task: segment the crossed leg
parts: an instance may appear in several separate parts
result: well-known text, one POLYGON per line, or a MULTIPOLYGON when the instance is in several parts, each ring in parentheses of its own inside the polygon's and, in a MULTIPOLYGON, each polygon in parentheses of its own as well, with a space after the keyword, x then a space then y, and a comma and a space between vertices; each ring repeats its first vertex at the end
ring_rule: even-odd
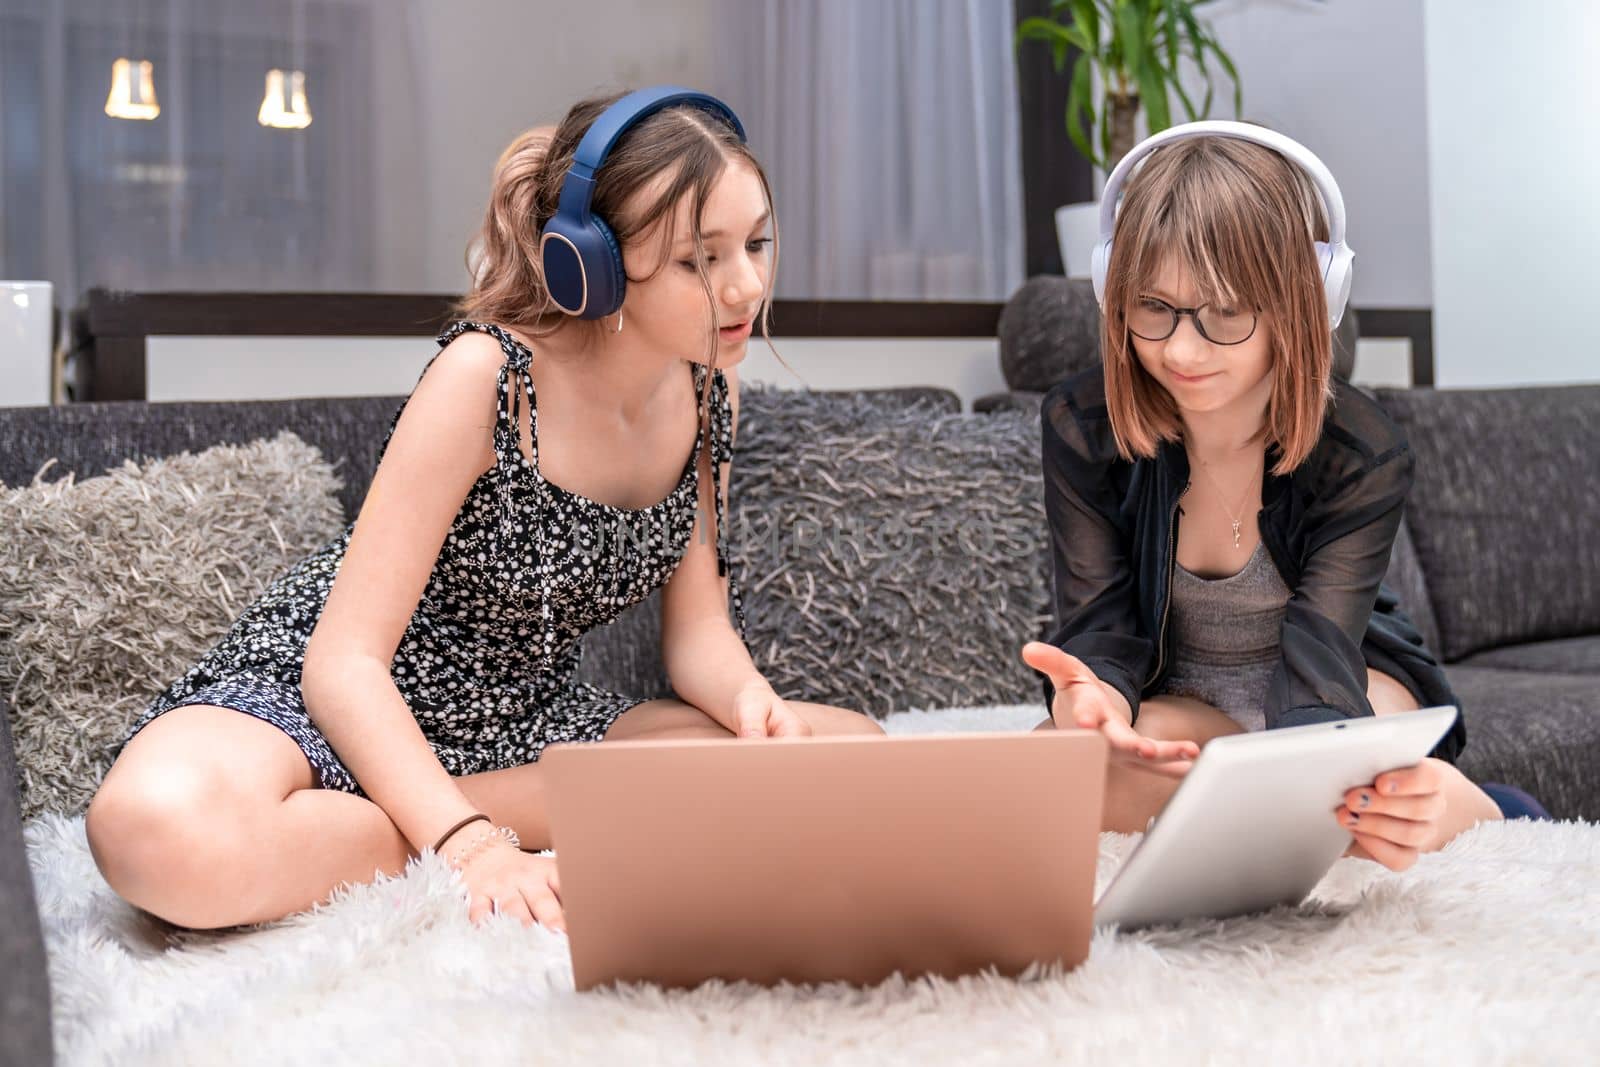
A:
MULTIPOLYGON (((399 874, 416 851, 379 805, 355 794, 315 787, 313 770, 294 740, 274 726, 234 709, 194 704, 168 711, 130 740, 97 791, 85 819, 91 853, 109 885, 127 901, 174 924, 194 928, 218 928, 274 920, 323 902, 339 885, 368 883, 377 874, 399 874)), ((550 839, 538 763, 455 778, 467 799, 497 823, 513 827, 528 849, 546 848, 550 839)), ((732 736, 699 709, 673 699, 639 704, 615 720, 606 740, 732 736)), ((875 722, 858 713, 821 705, 790 702, 817 734, 882 732, 875 722)))
MULTIPOLYGON (((1143 832, 1152 818, 1164 808, 1181 781, 1138 766, 1132 759, 1113 757, 1108 764, 1102 822, 1102 829, 1126 833, 1143 832)), ((1157 740, 1172 741, 1194 741, 1202 747, 1216 737, 1243 732, 1242 728, 1227 715, 1197 699, 1173 695, 1161 695, 1142 700, 1139 708, 1137 728, 1140 733, 1157 740)), ((1034 729, 1054 729, 1053 719, 1046 719, 1034 729)))

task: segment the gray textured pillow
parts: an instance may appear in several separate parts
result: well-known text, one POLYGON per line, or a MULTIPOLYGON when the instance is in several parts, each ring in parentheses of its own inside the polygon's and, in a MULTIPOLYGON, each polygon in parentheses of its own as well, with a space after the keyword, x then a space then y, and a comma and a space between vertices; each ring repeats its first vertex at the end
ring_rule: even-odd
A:
POLYGON ((81 812, 109 767, 109 751, 150 699, 219 639, 239 612, 281 572, 338 533, 342 524, 337 477, 318 451, 288 431, 275 438, 123 466, 100 476, 0 489, 0 688, 12 710, 24 818, 46 811, 81 812))
POLYGON ((1039 470, 1037 418, 1022 414, 960 415, 915 406, 892 409, 864 401, 796 395, 777 408, 743 412, 732 489, 730 555, 745 592, 749 643, 758 665, 782 695, 882 714, 894 709, 1024 702, 1040 696, 1036 675, 1019 660, 1021 644, 1043 632, 1049 616, 1045 526, 1039 470))
MULTIPOLYGON (((933 387, 910 387, 858 390, 803 390, 771 387, 762 383, 745 383, 741 388, 739 416, 741 423, 735 444, 733 504, 738 508, 741 494, 749 490, 752 477, 765 477, 774 464, 757 464, 755 476, 746 473, 746 464, 757 458, 751 450, 769 447, 781 432, 805 434, 820 426, 848 441, 850 431, 867 429, 907 407, 928 417, 961 411, 960 398, 950 391, 933 387), (756 425, 753 438, 745 429, 756 425)), ((614 622, 589 632, 583 639, 583 655, 578 678, 627 695, 654 697, 674 696, 661 658, 660 591, 623 612, 614 622)))

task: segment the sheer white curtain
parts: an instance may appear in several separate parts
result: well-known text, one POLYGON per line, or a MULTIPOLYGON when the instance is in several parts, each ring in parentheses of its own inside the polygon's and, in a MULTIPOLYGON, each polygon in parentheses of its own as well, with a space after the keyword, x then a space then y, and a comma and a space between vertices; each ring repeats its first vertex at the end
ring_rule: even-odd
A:
POLYGON ((1012 4, 1007 0, 714 0, 728 61, 713 85, 744 118, 753 148, 767 166, 782 230, 778 296, 816 299, 1004 299, 1021 283, 1024 269, 1022 192, 1012 4))
POLYGON ((380 258, 373 185, 380 177, 374 140, 375 62, 410 65, 409 54, 374 56, 374 25, 392 6, 381 0, 0 0, 0 277, 35 277, 54 282, 59 304, 69 307, 88 286, 154 289, 373 289, 380 258), (115 58, 152 60, 159 117, 149 121, 114 118, 104 112, 115 58), (267 128, 256 121, 270 68, 303 70, 313 122, 303 130, 267 128))

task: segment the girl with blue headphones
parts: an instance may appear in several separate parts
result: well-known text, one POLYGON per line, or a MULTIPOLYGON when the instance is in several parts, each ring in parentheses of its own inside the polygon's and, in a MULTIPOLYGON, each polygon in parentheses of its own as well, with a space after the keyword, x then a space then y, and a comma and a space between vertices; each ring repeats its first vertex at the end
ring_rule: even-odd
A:
MULTIPOLYGON (((1318 157, 1287 137, 1250 124, 1212 121, 1173 127, 1139 144, 1114 168, 1105 189, 1092 278, 1102 309, 1102 365, 1065 381, 1047 395, 1042 410, 1047 515, 1053 536, 1055 634, 1025 647, 1024 660, 1045 676, 1050 719, 1040 726, 1099 728, 1113 748, 1105 818, 1107 829, 1138 832, 1162 807, 1204 742, 1225 734, 1458 703, 1439 665, 1383 581, 1411 482, 1413 460, 1403 435, 1370 398, 1332 375, 1331 335, 1348 298, 1352 259, 1338 186, 1318 157)), ((1354 851, 1400 870, 1478 821, 1502 816, 1494 801, 1452 765, 1466 738, 1460 718, 1430 758, 1351 791, 1333 817, 1354 833, 1354 851)))
POLYGON ((272 585, 210 653, 156 699, 130 732, 87 815, 89 839, 106 880, 130 902, 181 926, 212 927, 271 920, 315 905, 341 884, 401 871, 413 854, 430 846, 461 872, 474 922, 494 910, 559 928, 563 921, 554 859, 525 852, 550 846, 537 759, 549 742, 882 732, 856 711, 783 700, 755 667, 741 636, 742 609, 728 570, 723 520, 738 402, 736 369, 771 294, 776 231, 766 179, 729 107, 701 93, 667 87, 578 104, 555 129, 529 131, 501 155, 462 313, 391 424, 366 501, 351 528, 272 585), (581 636, 662 589, 662 650, 675 699, 649 700, 576 680, 581 636))

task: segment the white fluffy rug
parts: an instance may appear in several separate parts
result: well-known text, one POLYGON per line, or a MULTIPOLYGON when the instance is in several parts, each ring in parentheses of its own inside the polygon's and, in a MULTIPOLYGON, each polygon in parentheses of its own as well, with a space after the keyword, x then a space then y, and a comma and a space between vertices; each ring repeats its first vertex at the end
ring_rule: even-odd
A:
MULTIPOLYGON (((573 991, 564 937, 502 919, 472 928, 447 868, 430 857, 395 879, 353 889, 312 914, 246 932, 171 936, 119 901, 99 877, 86 848, 82 819, 44 815, 26 829, 50 956, 58 1056, 62 1064, 505 1063, 661 1064, 1036 1063, 1532 1064, 1600 1062, 1600 827, 1581 823, 1484 825, 1400 875, 1358 860, 1341 860, 1306 907, 1251 918, 1095 939, 1090 959, 1076 971, 1012 979, 894 980, 867 991, 838 986, 775 989, 713 983, 687 993, 639 987, 580 996, 573 991)), ((1032 726, 1040 714, 1030 707, 905 713, 889 720, 893 732, 1032 726)), ((1106 834, 1098 874, 1103 886, 1136 839, 1106 834)))

